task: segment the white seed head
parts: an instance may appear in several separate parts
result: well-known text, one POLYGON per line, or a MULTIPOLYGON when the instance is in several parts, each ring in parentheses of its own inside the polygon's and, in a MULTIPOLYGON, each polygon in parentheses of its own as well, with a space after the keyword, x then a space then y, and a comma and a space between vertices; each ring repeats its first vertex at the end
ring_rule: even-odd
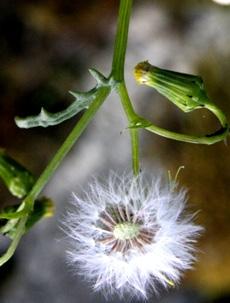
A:
POLYGON ((131 174, 125 174, 121 177, 112 172, 107 181, 103 183, 95 180, 88 188, 83 199, 74 195, 74 209, 67 214, 65 224, 65 231, 71 240, 71 247, 68 252, 68 260, 77 267, 77 271, 93 282, 95 290, 104 290, 104 294, 117 293, 121 296, 126 294, 147 297, 148 290, 152 289, 157 292, 157 285, 161 284, 165 287, 171 286, 178 282, 183 271, 191 267, 195 260, 194 251, 194 243, 202 228, 192 223, 193 216, 183 215, 186 199, 186 194, 184 190, 176 190, 175 186, 170 188, 168 182, 164 182, 162 178, 154 177, 149 181, 143 174, 133 178, 131 174))

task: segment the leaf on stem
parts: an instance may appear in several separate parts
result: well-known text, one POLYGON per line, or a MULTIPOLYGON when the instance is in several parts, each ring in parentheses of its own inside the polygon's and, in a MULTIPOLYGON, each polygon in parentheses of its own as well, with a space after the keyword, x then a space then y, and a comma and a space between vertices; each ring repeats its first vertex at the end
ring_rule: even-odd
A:
POLYGON ((39 115, 31 116, 25 118, 17 117, 15 118, 15 122, 18 127, 22 128, 45 127, 56 125, 61 123, 71 118, 83 110, 88 108, 97 96, 101 88, 110 85, 107 79, 100 73, 94 69, 90 69, 89 71, 96 80, 98 84, 92 89, 87 92, 74 92, 70 91, 70 94, 75 97, 75 101, 69 106, 66 109, 56 113, 51 113, 41 107, 41 111, 39 115))

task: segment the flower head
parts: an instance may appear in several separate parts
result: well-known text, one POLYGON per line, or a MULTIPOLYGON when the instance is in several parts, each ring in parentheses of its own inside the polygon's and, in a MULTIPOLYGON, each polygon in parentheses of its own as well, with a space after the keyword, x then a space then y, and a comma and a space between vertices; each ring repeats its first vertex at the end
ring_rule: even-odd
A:
POLYGON ((74 205, 76 212, 69 211, 66 219, 67 233, 70 237, 72 245, 68 253, 70 262, 77 265, 81 274, 93 281, 95 290, 104 290, 106 294, 115 292, 121 295, 128 294, 147 297, 148 290, 153 289, 156 293, 159 283, 166 287, 178 282, 182 271, 190 268, 195 258, 193 245, 202 228, 192 223, 192 216, 183 216, 183 211, 185 206, 186 194, 184 190, 176 191, 175 186, 171 187, 160 178, 153 178, 148 181, 142 173, 137 178, 127 174, 120 176, 112 173, 106 183, 101 183, 95 179, 88 189, 83 200, 74 194, 74 205))

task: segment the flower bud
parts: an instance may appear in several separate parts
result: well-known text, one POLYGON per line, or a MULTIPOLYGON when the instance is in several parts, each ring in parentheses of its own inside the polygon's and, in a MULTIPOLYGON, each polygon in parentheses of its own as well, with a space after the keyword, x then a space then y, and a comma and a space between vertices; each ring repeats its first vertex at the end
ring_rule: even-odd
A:
POLYGON ((209 100, 203 86, 203 81, 201 77, 167 70, 156 67, 151 65, 148 61, 140 62, 135 68, 134 73, 135 78, 138 83, 147 85, 156 89, 159 93, 163 95, 172 102, 184 112, 189 112, 199 108, 204 107, 207 103, 211 104, 209 100))

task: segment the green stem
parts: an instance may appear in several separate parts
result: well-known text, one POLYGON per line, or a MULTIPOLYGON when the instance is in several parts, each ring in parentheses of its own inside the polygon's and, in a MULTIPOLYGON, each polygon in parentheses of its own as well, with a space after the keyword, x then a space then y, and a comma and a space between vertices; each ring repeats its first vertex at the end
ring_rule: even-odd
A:
POLYGON ((0 257, 0 266, 1 266, 9 260, 13 255, 23 234, 24 234, 26 221, 27 221, 27 216, 24 216, 18 223, 17 230, 16 234, 9 247, 4 255, 0 257))
MULTIPOLYGON (((117 86, 117 91, 120 97, 121 102, 126 115, 129 123, 130 126, 134 120, 138 117, 135 112, 132 105, 131 101, 129 97, 127 89, 124 82, 123 82, 118 85, 117 86)), ((130 131, 132 150, 132 163, 133 171, 134 175, 138 175, 139 171, 139 138, 138 129, 131 128, 130 131)))
POLYGON ((111 74, 114 79, 115 80, 119 82, 124 80, 124 68, 126 51, 127 45, 130 17, 132 5, 132 0, 121 0, 120 3, 118 18, 117 30, 116 34, 114 50, 112 66, 112 70, 111 74))
MULTIPOLYGON (((115 42, 113 59, 111 77, 115 81, 116 85, 116 89, 119 95, 125 112, 128 120, 130 124, 136 116, 125 85, 124 76, 124 69, 126 52, 127 46, 130 17, 132 6, 132 0, 121 0, 120 3, 117 28, 115 42)), ((136 176, 139 172, 139 146, 138 129, 131 129, 130 132, 132 151, 132 162, 133 172, 136 176)))
POLYGON ((137 129, 131 129, 130 132, 131 136, 132 152, 132 162, 133 172, 136 177, 139 173, 140 168, 139 165, 139 134, 137 129))
POLYGON ((227 118, 221 109, 216 106, 215 104, 211 103, 207 103, 206 105, 205 103, 205 108, 206 108, 212 112, 218 119, 222 126, 224 128, 228 127, 228 123, 227 118))
MULTIPOLYGON (((213 134, 202 136, 198 136, 182 134, 173 132, 159 127, 155 125, 152 124, 144 128, 147 130, 163 137, 174 140, 184 142, 197 144, 201 144, 210 145, 218 142, 223 140, 228 136, 229 132, 229 131, 228 127, 224 128, 223 128, 219 131, 213 134)), ((143 122, 143 117, 142 120, 143 122)))
POLYGON ((124 82, 118 84, 116 88, 117 88, 117 93, 119 94, 122 105, 129 122, 131 122, 138 118, 137 114, 135 112, 129 96, 128 93, 126 86, 124 82))
MULTIPOLYGON (((150 122, 150 126, 149 124, 145 129, 161 136, 178 141, 190 143, 199 144, 211 145, 218 142, 223 140, 226 139, 229 133, 229 127, 227 119, 225 115, 215 104, 207 102, 205 105, 205 109, 206 108, 212 112, 218 119, 222 127, 221 129, 216 132, 209 135, 202 136, 198 136, 183 134, 173 132, 159 127, 155 125, 150 122)), ((140 119, 143 121, 143 118, 140 119)))

